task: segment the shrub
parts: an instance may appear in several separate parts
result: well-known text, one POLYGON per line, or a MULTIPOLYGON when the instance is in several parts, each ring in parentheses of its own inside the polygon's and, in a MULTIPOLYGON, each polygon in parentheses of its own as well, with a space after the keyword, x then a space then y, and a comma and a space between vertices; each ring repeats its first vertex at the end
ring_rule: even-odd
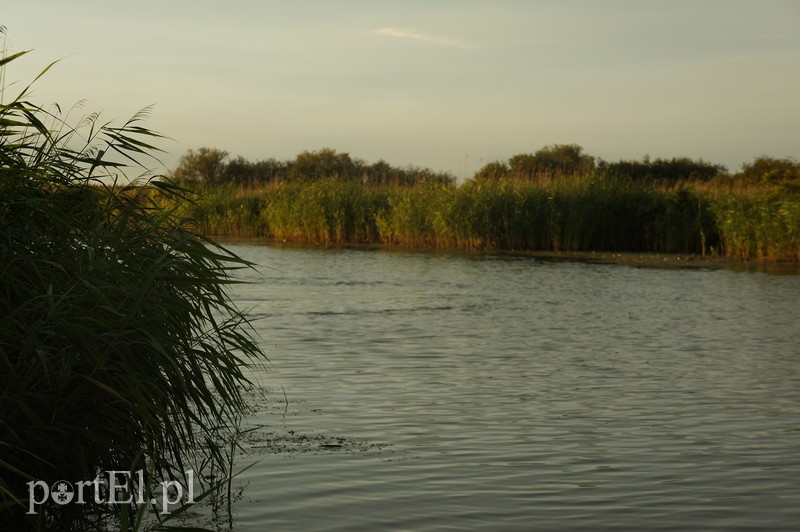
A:
POLYGON ((735 176, 751 182, 774 183, 800 181, 800 163, 790 158, 785 158, 781 159, 765 156, 761 156, 754 159, 752 163, 743 163, 741 172, 735 176))
POLYGON ((702 181, 707 181, 724 172, 725 168, 720 165, 709 163, 702 160, 696 160, 685 157, 676 157, 669 159, 660 159, 651 160, 646 156, 642 161, 630 160, 622 160, 611 163, 603 162, 599 164, 598 169, 607 175, 622 176, 638 180, 651 180, 673 184, 683 180, 702 181))
POLYGON ((576 144, 554 144, 540 149, 534 154, 518 154, 509 159, 508 164, 510 168, 510 173, 516 177, 528 179, 541 176, 560 176, 587 173, 594 169, 594 158, 583 153, 583 148, 576 144))

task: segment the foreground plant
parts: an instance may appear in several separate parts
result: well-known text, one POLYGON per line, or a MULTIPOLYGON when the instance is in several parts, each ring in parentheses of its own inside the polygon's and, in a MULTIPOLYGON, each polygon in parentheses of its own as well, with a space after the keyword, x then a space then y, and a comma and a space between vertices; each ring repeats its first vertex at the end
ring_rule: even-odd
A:
MULTIPOLYGON (((247 320, 231 301, 226 290, 236 270, 251 264, 194 232, 189 222, 161 204, 181 205, 185 191, 164 179, 151 178, 128 183, 124 174, 158 151, 151 143, 160 136, 139 125, 142 113, 120 127, 100 123, 96 114, 74 128, 61 117, 27 101, 28 86, 14 101, 0 105, 0 529, 77 529, 119 513, 128 521, 131 508, 92 503, 59 506, 49 501, 29 516, 29 482, 89 481, 102 471, 142 469, 157 478, 181 478, 190 466, 212 463, 227 466, 226 451, 247 406, 241 388, 248 384, 244 369, 265 359, 250 331, 247 320), (152 195, 167 195, 169 202, 154 202, 152 195)), ((1 60, 0 68, 19 57, 22 53, 1 60)))

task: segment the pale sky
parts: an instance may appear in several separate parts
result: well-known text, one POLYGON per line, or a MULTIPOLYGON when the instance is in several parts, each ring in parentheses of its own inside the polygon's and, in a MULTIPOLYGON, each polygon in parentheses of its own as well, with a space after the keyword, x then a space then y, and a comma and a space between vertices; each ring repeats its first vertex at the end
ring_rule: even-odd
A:
MULTIPOLYGON (((7 26, 9 51, 34 50, 8 67, 5 81, 28 82, 52 60, 63 59, 37 84, 32 100, 40 104, 58 102, 63 110, 84 99, 83 113, 102 111, 102 118, 122 121, 146 105, 156 104, 147 126, 173 138, 160 144, 169 153, 161 159, 169 169, 187 149, 210 146, 252 159, 291 159, 301 151, 329 147, 373 163, 381 158, 398 167, 413 164, 468 177, 483 164, 557 143, 580 143, 587 153, 609 160, 688 156, 726 165, 731 171, 759 155, 800 158, 800 0, 407 0, 389 1, 125 0, 0 0, 0 25, 7 26)), ((19 87, 6 88, 6 98, 19 87)))

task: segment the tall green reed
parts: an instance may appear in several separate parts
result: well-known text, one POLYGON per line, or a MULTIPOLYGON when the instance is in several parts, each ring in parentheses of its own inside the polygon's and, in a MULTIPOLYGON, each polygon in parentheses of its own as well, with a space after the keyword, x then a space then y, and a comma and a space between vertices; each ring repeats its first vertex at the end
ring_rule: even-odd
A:
POLYGON ((719 228, 720 242, 726 255, 737 258, 746 258, 800 261, 800 189, 795 184, 776 187, 770 187, 747 194, 726 193, 714 201, 711 207, 719 228))
MULTIPOLYGON (((152 178, 126 183, 125 173, 144 170, 144 160, 158 152, 152 142, 160 136, 140 125, 143 113, 119 127, 101 123, 93 114, 77 127, 27 100, 30 86, 0 110, 0 529, 67 530, 97 526, 120 512, 121 507, 92 503, 59 507, 44 504, 35 515, 28 515, 28 481, 91 480, 101 471, 146 469, 161 478, 181 478, 186 468, 214 462, 225 465, 227 442, 236 435, 238 420, 247 407, 242 388, 248 384, 243 367, 263 362, 264 356, 243 315, 226 292, 238 269, 252 265, 195 231, 183 215, 187 192, 164 179, 152 178), (153 190, 167 202, 160 204, 153 200, 153 190)), ((5 58, 0 66, 18 58, 22 53, 5 58)))
POLYGON ((379 244, 389 246, 475 250, 528 250, 566 252, 611 251, 688 253, 768 260, 797 260, 800 253, 797 184, 770 185, 741 183, 720 177, 709 181, 671 181, 637 178, 600 170, 594 172, 570 174, 546 174, 524 179, 509 177, 470 180, 458 187, 447 183, 421 182, 411 186, 362 184, 353 180, 328 178, 319 181, 270 184, 254 189, 213 188, 196 209, 204 231, 238 235, 262 236, 277 240, 321 244, 379 244))
POLYGON ((348 244, 378 244, 390 246, 479 250, 614 251, 709 254, 723 256, 777 260, 798 260, 800 221, 798 217, 798 193, 792 186, 731 188, 722 183, 685 183, 667 184, 598 172, 590 174, 542 177, 537 179, 470 180, 460 186, 437 183, 421 183, 414 186, 365 185, 349 180, 328 179, 310 183, 281 183, 254 189, 214 188, 194 210, 204 231, 237 235, 264 236, 275 240, 335 245, 348 244))
POLYGON ((279 240, 295 241, 319 244, 358 244, 373 243, 379 240, 378 218, 388 206, 388 199, 385 187, 368 186, 348 180, 331 178, 307 183, 287 183, 268 186, 262 192, 266 197, 265 209, 261 212, 261 218, 266 224, 272 237, 279 240))

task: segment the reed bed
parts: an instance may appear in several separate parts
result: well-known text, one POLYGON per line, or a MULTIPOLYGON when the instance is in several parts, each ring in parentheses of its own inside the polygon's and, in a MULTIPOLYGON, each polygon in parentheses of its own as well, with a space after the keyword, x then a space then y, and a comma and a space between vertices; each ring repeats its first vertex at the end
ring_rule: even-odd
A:
MULTIPOLYGON (((127 172, 139 174, 158 150, 151 144, 161 136, 141 126, 141 112, 119 127, 103 124, 95 113, 74 127, 61 116, 28 102, 29 86, 8 103, 0 103, 0 530, 139 530, 150 507, 138 501, 110 504, 100 488, 79 504, 65 505, 32 492, 32 483, 87 482, 108 471, 131 472, 129 492, 147 491, 160 480, 177 479, 188 485, 187 469, 228 472, 242 416, 249 411, 244 388, 250 384, 246 367, 263 365, 267 359, 246 318, 227 293, 239 269, 253 265, 191 229, 183 196, 188 192, 167 180, 152 178, 121 185, 127 172), (133 471, 147 472, 137 481, 133 471)), ((1 68, 26 52, 0 59, 1 68)), ((239 218, 242 228, 251 219, 239 218)), ((219 475, 211 485, 220 487, 219 475)))
POLYGON ((261 237, 269 235, 261 213, 266 210, 267 196, 250 189, 227 185, 214 188, 208 188, 202 191, 200 196, 202 200, 193 204, 191 209, 185 214, 195 221, 198 231, 208 235, 219 234, 238 237, 249 236, 261 237))
POLYGON ((462 249, 580 251, 643 251, 680 252, 705 251, 702 235, 712 232, 712 227, 703 227, 705 204, 684 191, 670 191, 625 179, 590 176, 581 178, 535 182, 502 180, 487 182, 470 182, 452 191, 440 201, 431 218, 439 222, 434 226, 435 242, 446 247, 462 249))
POLYGON ((800 261, 800 191, 786 187, 759 191, 748 195, 727 194, 712 202, 714 217, 720 232, 725 255, 735 258, 751 258, 773 260, 800 261))
POLYGON ((307 183, 280 183, 257 188, 220 187, 204 190, 193 214, 205 233, 263 237, 280 241, 328 245, 368 244, 414 248, 472 250, 526 250, 566 252, 617 251, 702 254, 744 259, 800 261, 800 191, 790 185, 766 187, 722 182, 682 182, 666 185, 651 181, 595 173, 528 180, 517 179, 471 180, 459 186, 437 183, 423 183, 413 186, 369 185, 333 178, 307 183))
POLYGON ((262 197, 266 197, 266 208, 261 214, 260 220, 265 223, 271 237, 279 240, 312 243, 340 245, 345 244, 368 244, 380 241, 379 216, 389 208, 387 187, 366 186, 351 181, 323 180, 306 184, 283 184, 270 186, 262 197))

